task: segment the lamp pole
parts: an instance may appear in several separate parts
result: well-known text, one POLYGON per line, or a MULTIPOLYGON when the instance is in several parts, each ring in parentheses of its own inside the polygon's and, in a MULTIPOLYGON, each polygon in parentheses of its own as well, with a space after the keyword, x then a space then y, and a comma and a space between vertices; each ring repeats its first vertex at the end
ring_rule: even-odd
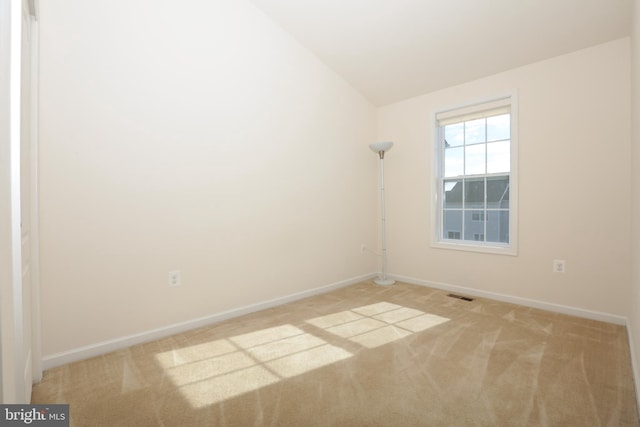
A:
POLYGON ((378 153, 380 161, 380 188, 381 210, 381 239, 382 249, 381 253, 382 261, 382 277, 379 277, 373 281, 379 285, 391 285, 395 283, 394 280, 387 278, 387 258, 386 235, 386 222, 385 201, 384 178, 384 156, 386 151, 390 150, 393 145, 393 142, 381 142, 370 144, 370 148, 374 151, 378 153))

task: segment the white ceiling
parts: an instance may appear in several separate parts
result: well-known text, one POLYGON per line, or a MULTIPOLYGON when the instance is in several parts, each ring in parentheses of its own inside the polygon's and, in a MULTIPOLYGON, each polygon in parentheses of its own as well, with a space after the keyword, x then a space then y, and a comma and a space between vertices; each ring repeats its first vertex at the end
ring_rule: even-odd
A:
POLYGON ((250 0, 375 104, 383 105, 485 76, 629 35, 631 27, 632 0, 250 0))

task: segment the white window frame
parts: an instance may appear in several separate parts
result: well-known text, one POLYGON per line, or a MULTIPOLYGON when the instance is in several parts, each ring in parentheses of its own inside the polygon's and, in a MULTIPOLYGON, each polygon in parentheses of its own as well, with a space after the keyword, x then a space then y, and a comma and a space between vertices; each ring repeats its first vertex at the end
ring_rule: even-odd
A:
POLYGON ((435 248, 458 250, 516 256, 518 252, 518 111, 517 92, 510 93, 436 111, 432 115, 432 137, 431 152, 433 156, 433 165, 431 192, 431 246, 435 248), (444 237, 442 187, 443 189, 443 169, 444 142, 440 136, 439 117, 448 116, 454 117, 463 116, 490 109, 492 105, 503 103, 505 99, 509 104, 511 117, 510 124, 510 162, 509 195, 509 244, 493 242, 477 242, 466 240, 455 241, 444 237))

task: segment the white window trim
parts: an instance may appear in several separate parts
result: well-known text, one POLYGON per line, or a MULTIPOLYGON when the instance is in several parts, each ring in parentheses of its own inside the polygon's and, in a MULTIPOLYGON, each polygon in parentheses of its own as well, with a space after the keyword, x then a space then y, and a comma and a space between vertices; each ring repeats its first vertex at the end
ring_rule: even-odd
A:
POLYGON ((517 90, 500 96, 495 96, 436 111, 431 116, 431 124, 432 134, 430 151, 432 155, 431 192, 431 246, 436 248, 516 256, 518 255, 518 195, 519 191, 518 182, 518 108, 517 90), (472 109, 477 105, 489 103, 506 98, 510 98, 511 120, 510 182, 510 194, 509 221, 510 227, 509 244, 503 244, 492 242, 473 243, 469 241, 452 242, 446 241, 439 234, 443 232, 440 226, 442 219, 442 209, 440 197, 441 179, 441 157, 442 153, 439 149, 438 132, 438 123, 436 116, 451 111, 459 111, 463 109, 472 109))

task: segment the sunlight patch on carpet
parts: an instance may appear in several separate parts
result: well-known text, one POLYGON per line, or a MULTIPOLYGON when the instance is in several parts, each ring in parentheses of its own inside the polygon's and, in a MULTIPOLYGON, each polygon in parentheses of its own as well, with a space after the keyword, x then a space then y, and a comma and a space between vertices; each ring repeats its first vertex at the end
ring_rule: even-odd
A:
POLYGON ((228 339, 241 348, 245 349, 253 347, 257 345, 273 342, 298 335, 304 334, 304 331, 290 324, 283 325, 259 330, 253 332, 232 337, 228 339))
POLYGON ((398 340, 412 334, 412 332, 390 325, 385 326, 377 329, 351 338, 352 341, 368 348, 375 348, 398 340))
POLYGON ((193 408, 200 408, 211 405, 278 382, 280 378, 260 365, 255 365, 245 369, 209 378, 181 387, 180 391, 193 408))
POLYGON ((237 351, 237 347, 226 340, 216 340, 208 342, 172 350, 162 353, 156 354, 156 359, 163 368, 170 368, 202 360, 207 360, 219 356, 237 351))
POLYGON ((328 344, 303 352, 293 354, 267 363, 266 365, 283 378, 288 378, 302 374, 306 372, 320 368, 351 357, 351 353, 339 347, 328 344))
POLYGON ((386 323, 370 318, 364 318, 351 322, 350 322, 337 326, 325 329, 329 332, 343 338, 349 338, 364 333, 370 332, 388 325, 386 323))
POLYGON ((164 370, 171 382, 194 408, 202 408, 276 383, 335 363, 353 356, 346 348, 355 344, 371 349, 390 343, 441 324, 449 319, 411 308, 387 302, 381 302, 306 320, 307 329, 315 327, 335 336, 331 343, 318 335, 290 324, 276 326, 209 342, 193 345, 156 354, 155 359, 164 370))
POLYGON ((319 328, 325 329, 334 326, 357 320, 364 318, 362 315, 357 314, 350 310, 341 312, 328 315, 312 319, 305 321, 308 323, 319 328))
POLYGON ((287 324, 231 337, 227 339, 194 345, 161 353, 155 355, 156 360, 164 369, 167 376, 193 408, 202 408, 278 382, 285 378, 296 376, 351 357, 352 353, 340 347, 331 345, 321 338, 306 332, 292 325, 287 324))
POLYGON ((421 332, 446 322, 450 319, 388 302, 381 302, 359 307, 338 313, 307 320, 308 323, 321 328, 335 335, 349 340, 370 349, 381 346, 406 337, 414 333, 421 332))
POLYGON ((210 378, 224 375, 228 373, 237 371, 255 366, 255 361, 245 353, 236 351, 236 352, 225 355, 199 361, 168 369, 167 374, 174 384, 178 386, 182 386, 200 381, 206 378, 210 378))

